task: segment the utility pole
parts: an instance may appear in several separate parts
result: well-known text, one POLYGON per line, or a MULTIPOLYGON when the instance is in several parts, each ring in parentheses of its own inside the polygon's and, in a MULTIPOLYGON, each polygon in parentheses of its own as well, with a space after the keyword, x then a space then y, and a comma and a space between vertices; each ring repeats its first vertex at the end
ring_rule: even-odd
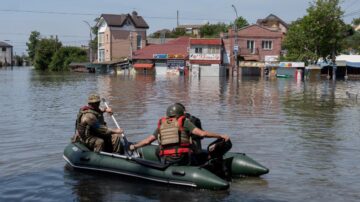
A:
POLYGON ((89 26, 90 32, 90 40, 88 46, 89 44, 89 61, 91 64, 92 60, 92 47, 91 46, 92 42, 91 44, 92 40, 92 28, 90 24, 89 22, 88 24, 88 22, 84 20, 83 22, 87 24, 89 26))
POLYGON ((240 73, 239 75, 238 59, 237 61, 238 57, 238 53, 239 49, 238 44, 238 32, 237 28, 236 21, 238 18, 238 16, 236 8, 233 4, 232 6, 235 12, 236 16, 235 20, 234 21, 234 27, 233 25, 235 35, 234 38, 234 45, 233 49, 234 53, 235 66, 237 74, 237 77, 239 77, 240 73))
POLYGON ((177 9, 177 28, 179 25, 179 11, 177 9))

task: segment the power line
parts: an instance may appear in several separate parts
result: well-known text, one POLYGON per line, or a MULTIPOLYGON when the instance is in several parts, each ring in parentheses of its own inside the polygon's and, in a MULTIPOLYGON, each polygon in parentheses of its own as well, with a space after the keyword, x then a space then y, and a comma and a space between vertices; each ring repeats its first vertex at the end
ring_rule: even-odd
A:
MULTIPOLYGON (((66 12, 45 11, 25 10, 21 10, 5 9, 0 9, 0 12, 17 13, 31 13, 42 14, 61 15, 71 15, 90 16, 98 16, 96 17, 100 16, 96 14, 84 13, 66 12)), ((186 20, 205 21, 209 20, 212 21, 230 21, 230 19, 225 19, 207 18, 181 18, 182 20, 186 20)), ((144 18, 154 19, 171 20, 177 20, 177 18, 175 17, 171 17, 153 16, 141 16, 144 18)))

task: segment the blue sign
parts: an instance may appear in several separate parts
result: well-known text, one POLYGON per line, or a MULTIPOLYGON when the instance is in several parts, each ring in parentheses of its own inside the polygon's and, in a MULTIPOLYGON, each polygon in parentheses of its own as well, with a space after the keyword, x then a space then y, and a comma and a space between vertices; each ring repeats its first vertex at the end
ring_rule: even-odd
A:
POLYGON ((167 59, 168 58, 168 54, 153 54, 153 58, 156 59, 167 59))

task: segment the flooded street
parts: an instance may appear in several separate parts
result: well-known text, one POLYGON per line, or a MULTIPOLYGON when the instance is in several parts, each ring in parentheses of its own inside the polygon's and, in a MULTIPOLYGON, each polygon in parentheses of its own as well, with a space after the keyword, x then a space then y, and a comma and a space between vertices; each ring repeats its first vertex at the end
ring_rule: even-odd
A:
MULTIPOLYGON (((337 81, 297 82, 293 79, 277 79, 243 78, 239 80, 214 77, 202 78, 166 77, 81 74, 73 73, 43 73, 22 67, 0 68, 0 103, 3 114, 0 118, 0 201, 159 201, 359 201, 360 177, 360 100, 349 99, 345 92, 349 90, 356 92, 360 91, 360 81, 337 81), (270 173, 259 178, 241 178, 233 180, 228 191, 212 191, 170 186, 127 177, 68 169, 62 157, 63 150, 74 132, 74 125, 78 109, 86 103, 88 94, 95 91, 107 98, 117 120, 130 141, 138 141, 150 134, 155 128, 159 117, 164 115, 168 105, 175 102, 182 102, 188 111, 201 119, 204 129, 229 135, 233 144, 232 151, 245 153, 270 169, 270 173)), ((116 127, 110 117, 106 116, 109 126, 116 127)))

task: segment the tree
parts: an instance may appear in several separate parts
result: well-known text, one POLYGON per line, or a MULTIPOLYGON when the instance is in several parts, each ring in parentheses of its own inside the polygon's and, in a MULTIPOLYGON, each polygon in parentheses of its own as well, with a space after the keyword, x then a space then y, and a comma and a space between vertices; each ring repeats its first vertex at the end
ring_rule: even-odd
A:
POLYGON ((99 22, 100 18, 95 18, 94 20, 96 24, 91 28, 92 34, 95 36, 94 39, 92 39, 89 45, 90 49, 91 47, 92 53, 93 54, 97 53, 98 49, 98 28, 97 23, 99 22))
POLYGON ((227 27, 229 26, 224 23, 210 24, 208 23, 200 28, 200 33, 202 37, 219 37, 220 33, 223 32, 227 32, 227 27))
POLYGON ((360 25, 360 18, 355 18, 352 20, 352 24, 356 26, 360 25))
POLYGON ((284 46, 287 50, 290 58, 307 62, 314 63, 321 57, 325 59, 336 54, 337 52, 341 51, 341 47, 344 39, 347 27, 341 17, 343 14, 339 4, 339 0, 314 0, 310 5, 310 6, 307 10, 307 15, 291 24, 284 42, 284 46))
POLYGON ((49 70, 52 71, 65 71, 69 70, 69 64, 72 62, 86 62, 87 60, 87 54, 85 50, 78 47, 61 47, 53 56, 49 65, 49 70))
POLYGON ((34 61, 34 65, 36 69, 41 70, 48 70, 50 64, 53 56, 61 47, 62 46, 61 42, 58 41, 57 37, 55 38, 52 37, 48 38, 44 38, 39 41, 36 47, 36 49, 34 61))
MULTIPOLYGON (((247 20, 241 16, 239 17, 235 20, 235 23, 237 27, 237 29, 241 29, 240 28, 248 26, 249 24, 247 20)), ((233 27, 234 23, 230 23, 229 27, 231 27, 229 28, 233 27)))
POLYGON ((36 49, 39 41, 40 39, 40 32, 34 31, 32 31, 29 38, 29 42, 27 43, 26 44, 28 48, 27 50, 29 59, 32 63, 34 62, 36 49))

